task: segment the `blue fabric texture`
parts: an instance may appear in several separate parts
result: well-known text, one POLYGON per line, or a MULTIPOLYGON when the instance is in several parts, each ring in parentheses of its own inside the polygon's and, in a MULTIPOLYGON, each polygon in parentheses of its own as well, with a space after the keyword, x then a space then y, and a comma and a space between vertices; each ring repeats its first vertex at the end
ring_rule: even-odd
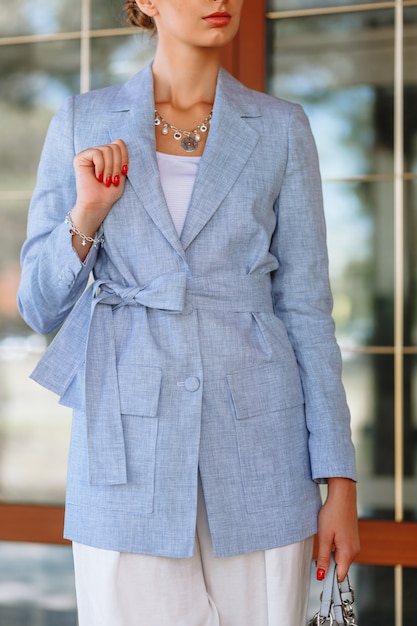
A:
POLYGON ((315 532, 321 501, 317 483, 333 475, 356 479, 349 413, 341 380, 341 356, 335 339, 318 159, 308 120, 300 106, 249 90, 221 69, 219 74, 212 121, 181 237, 177 234, 165 202, 155 152, 153 84, 150 64, 125 84, 69 98, 50 124, 39 168, 38 179, 29 212, 27 239, 22 250, 22 278, 18 297, 20 312, 29 325, 40 334, 59 330, 31 377, 60 396, 62 403, 74 408, 66 498, 65 537, 96 547, 174 557, 192 556, 195 532, 198 470, 200 471, 215 555, 225 556, 276 547, 304 539, 315 532), (87 147, 108 143, 122 137, 129 149, 129 172, 123 196, 112 208, 100 230, 105 246, 92 249, 83 264, 73 249, 65 216, 75 203, 74 155, 87 147))

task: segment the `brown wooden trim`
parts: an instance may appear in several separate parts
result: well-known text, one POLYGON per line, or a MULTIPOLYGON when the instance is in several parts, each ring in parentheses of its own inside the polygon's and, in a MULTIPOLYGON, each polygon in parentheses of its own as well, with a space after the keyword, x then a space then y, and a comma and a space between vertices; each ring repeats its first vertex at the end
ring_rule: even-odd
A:
POLYGON ((359 524, 361 545, 361 550, 356 562, 366 564, 393 566, 400 565, 407 567, 417 567, 417 522, 403 522, 368 520, 361 520, 359 524))
POLYGON ((261 91, 265 90, 266 63, 265 54, 265 42, 266 18, 263 3, 260 2, 256 4, 248 2, 244 5, 239 32, 233 42, 226 47, 222 52, 222 63, 225 68, 248 87, 261 91))
POLYGON ((14 504, 0 504, 0 541, 27 542, 54 544, 69 544, 62 536, 63 532, 64 507, 60 506, 45 506, 14 504))
MULTIPOLYGON (((359 520, 359 527, 361 550, 355 562, 359 564, 381 566, 392 566, 401 565, 405 567, 417 567, 417 522, 404 522, 369 520, 359 520)), ((314 554, 317 555, 317 541, 315 547, 314 554)))
MULTIPOLYGON (((355 562, 367 565, 417 567, 417 522, 402 522, 371 520, 360 520, 359 525, 361 545, 361 551, 355 562)), ((63 526, 64 508, 59 506, 46 506, 6 504, 0 504, 0 541, 31 542, 53 544, 69 544, 62 536, 63 526)))

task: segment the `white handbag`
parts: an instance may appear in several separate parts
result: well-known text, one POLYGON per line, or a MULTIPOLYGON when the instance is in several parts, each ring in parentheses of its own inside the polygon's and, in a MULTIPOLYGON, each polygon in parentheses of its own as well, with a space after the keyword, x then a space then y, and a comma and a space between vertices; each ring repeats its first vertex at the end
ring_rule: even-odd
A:
POLYGON ((321 597, 320 609, 308 623, 308 626, 357 626, 355 619, 355 615, 353 611, 354 593, 350 585, 348 575, 340 584, 337 579, 336 566, 333 552, 332 552, 330 565, 325 577, 321 597))

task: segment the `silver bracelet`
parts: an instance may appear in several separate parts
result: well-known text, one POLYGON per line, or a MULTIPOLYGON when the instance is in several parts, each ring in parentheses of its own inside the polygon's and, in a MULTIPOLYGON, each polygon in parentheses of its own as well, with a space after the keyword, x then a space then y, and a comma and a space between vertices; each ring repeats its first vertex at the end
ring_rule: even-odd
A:
POLYGON ((65 219, 65 223, 69 225, 71 233, 77 235, 81 238, 82 242, 81 246, 86 246, 86 242, 92 243, 95 248, 100 244, 103 248, 104 242, 104 238, 103 236, 96 238, 90 237, 82 233, 72 222, 71 218, 71 214, 72 213, 68 212, 65 219))

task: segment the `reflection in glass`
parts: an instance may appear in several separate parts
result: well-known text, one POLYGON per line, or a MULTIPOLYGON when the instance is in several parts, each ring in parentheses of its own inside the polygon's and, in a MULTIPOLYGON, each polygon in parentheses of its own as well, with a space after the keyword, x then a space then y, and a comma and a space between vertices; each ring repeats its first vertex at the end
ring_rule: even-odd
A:
POLYGON ((343 378, 352 420, 352 434, 357 454, 358 478, 358 507, 360 516, 365 518, 394 519, 394 482, 393 478, 394 456, 394 392, 393 373, 394 361, 392 355, 369 354, 363 355, 353 352, 343 351, 343 378))
POLYGON ((20 317, 17 310, 16 295, 20 277, 19 253, 25 237, 27 208, 29 200, 12 200, 5 194, 0 194, 0 218, 2 226, 0 233, 0 446, 0 500, 18 502, 63 503, 65 490, 67 450, 69 441, 70 419, 69 409, 59 406, 55 395, 45 390, 29 379, 29 375, 35 366, 46 346, 46 339, 33 334, 20 317))
POLYGON ((28 378, 45 348, 45 339, 36 335, 14 335, 1 339, 0 345, 0 501, 12 502, 63 504, 65 491, 67 458, 70 432, 70 410, 58 405, 56 396, 42 388, 28 378))
MULTIPOLYGON (((351 582, 355 591, 355 602, 356 624, 362 624, 360 623, 376 626, 393 626, 395 623, 395 592, 394 569, 390 567, 355 565, 351 567, 351 582)), ((413 622, 404 621, 404 626, 413 622)))
MULTIPOLYGON (((2 226, 0 232, 0 341, 3 341, 6 337, 14 335, 26 335, 28 330, 18 313, 16 299, 16 294, 20 278, 20 267, 19 256, 21 247, 25 237, 27 208, 28 201, 22 200, 18 201, 2 197, 0 193, 0 221, 2 226)), ((0 402, 0 411, 3 406, 0 402)), ((0 356, 0 365, 2 360, 0 356)))
POLYGON ((127 21, 125 12, 123 8, 124 0, 90 0, 91 22, 91 29, 99 29, 118 28, 130 25, 127 21))
POLYGON ((393 173, 393 108, 394 36, 393 25, 394 13, 390 11, 375 11, 328 16, 273 20, 268 23, 268 92, 276 96, 298 102, 304 106, 311 122, 318 146, 323 176, 328 177, 342 177, 380 173, 393 173))
POLYGON ((404 476, 405 519, 417 521, 417 482, 416 478, 417 474, 417 355, 406 355, 404 358, 404 462, 404 476))
POLYGON ((0 625, 5 626, 77 626, 74 578, 72 555, 70 547, 33 544, 0 543, 0 625))
POLYGON ((91 44, 91 88, 95 89, 115 84, 120 84, 126 81, 153 59, 156 42, 147 33, 139 33, 135 35, 107 38, 100 38, 92 39, 91 44))
POLYGON ((376 182, 339 183, 330 181, 323 184, 324 201, 328 234, 328 240, 330 271, 334 300, 334 315, 338 339, 342 346, 353 347, 376 345, 392 345, 393 339, 394 252, 393 231, 393 187, 391 182, 376 182))
MULTIPOLYGON (((267 11, 289 11, 305 9, 311 9, 332 7, 349 6, 359 4, 363 4, 365 0, 320 0, 320 3, 316 0, 267 0, 267 11)), ((379 0, 371 0, 371 2, 375 2, 379 0)))
POLYGON ((82 0, 35 0, 13 0, 13 3, 3 1, 0 5, 0 36, 9 36, 36 35, 67 31, 71 32, 80 30, 81 26, 81 14, 82 0))
POLYGON ((404 615, 404 626, 417 624, 417 605, 416 600, 417 578, 417 568, 404 568, 403 573, 403 593, 404 615))
POLYGON ((0 63, 0 119, 2 119, 2 140, 0 150, 0 190, 31 190, 34 184, 39 158, 47 127, 52 115, 68 95, 79 92, 79 41, 53 42, 5 46, 1 48, 0 63))
POLYGON ((404 331, 404 343, 408 346, 417 346, 417 251, 416 247, 417 217, 417 179, 406 183, 404 186, 404 202, 405 224, 404 241, 405 239, 404 252, 405 274, 404 283, 405 297, 404 306, 405 310, 404 331))
POLYGON ((417 173, 417 74, 417 7, 404 9, 404 19, 405 23, 404 28, 404 147, 405 171, 417 173))

